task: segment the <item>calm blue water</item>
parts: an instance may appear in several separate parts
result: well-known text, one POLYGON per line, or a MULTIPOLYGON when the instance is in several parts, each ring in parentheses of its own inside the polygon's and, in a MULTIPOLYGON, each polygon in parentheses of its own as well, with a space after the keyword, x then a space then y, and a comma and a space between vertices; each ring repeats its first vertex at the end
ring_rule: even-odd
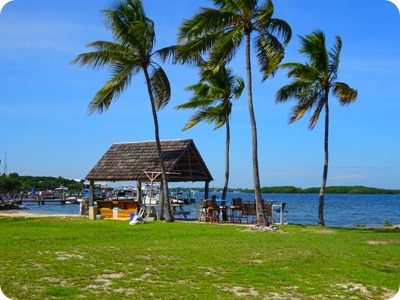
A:
MULTIPOLYGON (((392 224, 400 224, 400 195, 357 195, 327 194, 325 197, 325 202, 324 217, 326 226, 341 227, 352 227, 356 225, 366 225, 367 227, 381 225, 387 220, 392 224)), ((263 194, 263 199, 269 200, 273 200, 275 205, 286 201, 289 206, 289 223, 296 224, 301 224, 316 225, 318 221, 318 208, 319 194, 263 194)), ((228 199, 238 197, 251 200, 255 195, 243 193, 229 193, 228 199)), ((214 195, 220 196, 219 192, 214 195)))
MULTIPOLYGON (((382 225, 386 220, 393 224, 400 224, 400 195, 333 195, 329 194, 325 196, 325 209, 324 214, 326 226, 341 227, 353 227, 357 225, 364 225, 368 227, 382 225)), ((276 203, 287 202, 289 206, 289 222, 293 224, 299 224, 316 225, 318 218, 318 194, 263 194, 263 198, 267 200, 272 200, 276 203)), ((29 212, 36 213, 61 214, 79 214, 79 205, 75 205, 71 204, 62 206, 58 203, 48 203, 40 206, 36 203, 24 203, 24 206, 28 208, 29 212)), ((185 207, 185 210, 192 211, 191 218, 197 217, 199 206, 199 200, 204 195, 199 192, 195 194, 196 203, 185 207)), ((245 200, 250 200, 254 198, 254 195, 245 193, 228 193, 228 202, 235 197, 239 197, 245 200)), ((220 198, 221 193, 210 193, 210 198, 213 194, 220 198)))

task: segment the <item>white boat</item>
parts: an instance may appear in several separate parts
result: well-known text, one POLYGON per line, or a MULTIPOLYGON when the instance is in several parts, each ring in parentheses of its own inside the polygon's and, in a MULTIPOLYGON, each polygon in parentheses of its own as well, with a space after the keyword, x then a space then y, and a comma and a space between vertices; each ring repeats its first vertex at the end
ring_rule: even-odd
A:
POLYGON ((78 198, 75 196, 70 196, 65 198, 65 203, 68 204, 78 204, 79 202, 78 203, 78 198))
POLYGON ((145 195, 142 200, 142 203, 147 206, 148 205, 155 206, 160 204, 160 201, 159 194, 157 194, 153 196, 147 195, 145 195))

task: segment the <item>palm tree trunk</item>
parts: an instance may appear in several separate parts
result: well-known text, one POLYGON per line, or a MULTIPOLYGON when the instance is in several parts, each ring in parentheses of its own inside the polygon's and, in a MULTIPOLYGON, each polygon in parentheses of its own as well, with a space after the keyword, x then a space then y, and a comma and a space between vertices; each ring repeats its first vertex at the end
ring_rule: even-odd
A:
POLYGON ((263 226, 267 225, 262 203, 261 191, 259 175, 258 162, 258 149, 257 132, 256 123, 253 105, 252 88, 251 60, 250 57, 250 35, 248 32, 246 35, 246 66, 247 82, 248 104, 250 118, 252 131, 252 152, 253 174, 254 188, 257 219, 257 226, 263 226))
MULTIPOLYGON (((148 89, 149 97, 150 97, 152 110, 155 129, 155 136, 160 165, 161 172, 162 176, 162 193, 163 193, 162 197, 164 204, 160 204, 165 208, 166 215, 165 213, 165 218, 166 222, 173 222, 174 220, 172 213, 169 197, 168 185, 166 175, 163 158, 161 145, 159 135, 159 129, 157 113, 155 106, 154 99, 152 91, 150 78, 146 67, 143 68, 145 76, 148 89)), ((163 214, 161 214, 161 218, 163 218, 163 214)))
POLYGON ((227 112, 225 125, 226 127, 226 137, 225 156, 225 180, 222 195, 222 199, 225 200, 226 200, 227 192, 229 181, 229 175, 230 171, 229 170, 230 166, 229 163, 230 143, 230 128, 229 119, 229 115, 227 112))
POLYGON ((328 172, 329 150, 328 152, 329 122, 329 108, 328 99, 326 99, 325 102, 325 126, 324 145, 324 149, 325 155, 323 173, 322 183, 319 195, 318 219, 318 225, 320 225, 325 226, 324 219, 324 198, 327 179, 328 172))

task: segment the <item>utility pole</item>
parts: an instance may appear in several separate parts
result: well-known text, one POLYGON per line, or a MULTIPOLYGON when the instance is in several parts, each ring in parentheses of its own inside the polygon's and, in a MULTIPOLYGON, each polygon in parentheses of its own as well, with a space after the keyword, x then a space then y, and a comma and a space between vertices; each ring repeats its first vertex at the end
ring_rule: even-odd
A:
POLYGON ((4 167, 4 175, 7 175, 7 152, 5 152, 4 167))

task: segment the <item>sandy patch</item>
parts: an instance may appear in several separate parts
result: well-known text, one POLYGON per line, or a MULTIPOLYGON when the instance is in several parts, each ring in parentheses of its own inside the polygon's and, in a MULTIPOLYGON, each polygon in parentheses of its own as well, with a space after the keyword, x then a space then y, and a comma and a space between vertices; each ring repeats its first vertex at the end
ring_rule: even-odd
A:
POLYGON ((13 211, 9 210, 10 211, 0 211, 0 216, 7 217, 18 217, 35 218, 54 217, 82 217, 81 215, 73 214, 44 214, 27 212, 23 210, 16 210, 18 211, 12 210, 13 211))
POLYGON ((257 290, 255 288, 251 287, 250 288, 239 286, 234 286, 230 288, 225 287, 221 289, 221 290, 233 293, 236 297, 255 297, 259 296, 259 294, 257 290))
POLYGON ((392 230, 399 229, 400 229, 400 224, 395 224, 397 225, 393 225, 381 227, 375 228, 376 229, 384 230, 389 229, 394 229, 392 230))
POLYGON ((275 227, 271 226, 258 226, 254 225, 256 226, 251 226, 246 228, 244 231, 249 232, 268 232, 283 233, 283 231, 275 227))
POLYGON ((400 243, 400 240, 390 239, 384 239, 380 240, 370 240, 366 242, 371 245, 387 244, 396 243, 400 243))

